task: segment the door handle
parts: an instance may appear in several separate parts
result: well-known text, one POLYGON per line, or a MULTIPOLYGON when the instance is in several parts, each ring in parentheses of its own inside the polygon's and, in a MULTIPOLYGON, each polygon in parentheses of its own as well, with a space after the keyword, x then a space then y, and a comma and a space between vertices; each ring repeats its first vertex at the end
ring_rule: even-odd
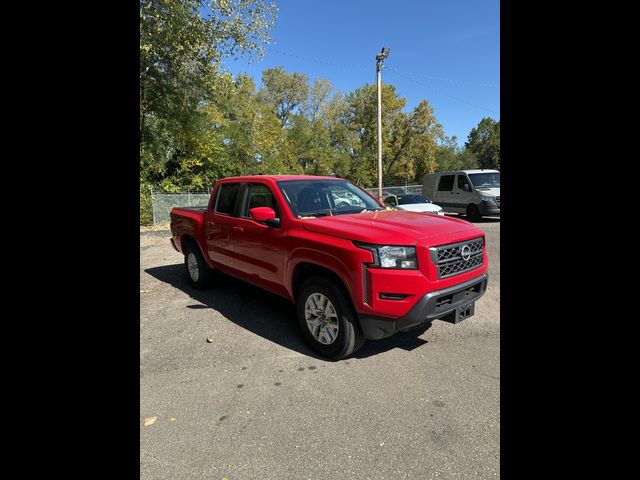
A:
POLYGON ((215 225, 215 222, 210 220, 208 220, 207 222, 206 220, 206 225, 213 226, 215 225))
POLYGON ((457 195, 461 194, 459 193, 461 192, 456 192, 457 195))
POLYGON ((239 226, 234 226, 233 229, 234 230, 236 231, 243 232, 243 227, 239 226))

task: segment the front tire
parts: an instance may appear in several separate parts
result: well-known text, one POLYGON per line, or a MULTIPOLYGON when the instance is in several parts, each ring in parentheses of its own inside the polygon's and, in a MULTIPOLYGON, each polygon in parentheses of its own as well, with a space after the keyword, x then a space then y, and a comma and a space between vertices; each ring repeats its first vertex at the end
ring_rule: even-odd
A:
POLYGON ((184 253, 184 260, 188 281, 191 286, 197 289, 202 289, 208 284, 210 275, 209 274, 209 269, 198 247, 191 242, 190 242, 185 246, 184 253))
POLYGON ((356 314, 348 298, 343 291, 327 278, 323 277, 311 277, 301 286, 297 299, 297 313, 299 325, 305 338, 311 347, 324 356, 337 360, 341 359, 353 354, 362 347, 365 341, 364 335, 360 328, 356 314))
POLYGON ((482 217, 480 213, 479 209, 476 204, 471 204, 467 206, 466 214, 467 216, 470 221, 480 221, 482 217))

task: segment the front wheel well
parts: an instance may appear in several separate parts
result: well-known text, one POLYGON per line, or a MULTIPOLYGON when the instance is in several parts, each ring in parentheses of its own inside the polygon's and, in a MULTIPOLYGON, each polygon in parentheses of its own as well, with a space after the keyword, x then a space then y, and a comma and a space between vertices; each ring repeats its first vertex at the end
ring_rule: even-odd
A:
POLYGON ((325 267, 316 264, 305 262, 300 262, 295 268, 292 281, 292 294, 295 301, 302 285, 306 280, 314 276, 318 276, 327 278, 334 282, 336 286, 344 291, 345 295, 351 300, 351 296, 349 290, 342 278, 333 271, 325 267))

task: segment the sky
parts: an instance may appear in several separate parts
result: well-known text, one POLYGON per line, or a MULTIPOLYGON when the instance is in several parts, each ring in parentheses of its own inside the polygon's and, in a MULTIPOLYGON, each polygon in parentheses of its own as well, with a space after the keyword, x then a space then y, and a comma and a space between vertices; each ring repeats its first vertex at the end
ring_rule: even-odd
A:
POLYGON ((382 71, 382 82, 395 85, 397 93, 407 101, 405 111, 409 112, 425 98, 434 109, 435 116, 449 137, 456 135, 459 146, 463 146, 471 129, 485 117, 500 120, 500 33, 499 0, 275 0, 279 8, 275 25, 271 32, 272 41, 261 61, 249 62, 248 58, 225 59, 223 64, 232 74, 247 73, 260 85, 263 70, 280 66, 289 73, 298 72, 308 75, 310 85, 316 77, 331 80, 335 91, 349 92, 376 81, 375 57, 385 45, 391 49, 382 71))

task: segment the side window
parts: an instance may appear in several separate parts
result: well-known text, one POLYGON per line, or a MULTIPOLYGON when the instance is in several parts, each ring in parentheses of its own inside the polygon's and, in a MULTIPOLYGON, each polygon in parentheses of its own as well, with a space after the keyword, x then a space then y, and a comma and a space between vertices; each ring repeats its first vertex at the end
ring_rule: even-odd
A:
POLYGON ((215 212, 230 215, 234 214, 236 200, 240 187, 240 183, 228 183, 221 185, 218 191, 215 207, 215 212))
POLYGON ((440 178, 440 179, 438 187, 438 191, 453 191, 454 175, 445 175, 440 178))
POLYGON ((457 187, 461 190, 465 191, 466 192, 471 192, 471 187, 469 183, 469 181, 466 175, 459 175, 461 174, 457 175, 457 187))
POLYGON ((270 189, 265 184, 249 184, 247 188, 247 195, 242 214, 243 217, 250 218, 249 211, 250 209, 258 207, 271 207, 276 213, 276 217, 280 218, 279 210, 274 196, 270 189))

